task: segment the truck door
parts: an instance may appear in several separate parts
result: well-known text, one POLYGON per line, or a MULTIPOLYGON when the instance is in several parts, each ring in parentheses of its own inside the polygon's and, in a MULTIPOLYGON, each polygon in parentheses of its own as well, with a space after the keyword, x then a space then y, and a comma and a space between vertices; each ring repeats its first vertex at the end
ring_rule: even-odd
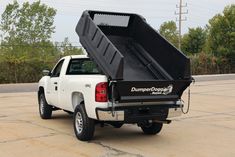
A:
POLYGON ((47 96, 48 94, 47 100, 49 104, 56 106, 58 106, 58 93, 59 93, 58 91, 60 83, 60 76, 61 70, 64 60, 61 60, 56 66, 53 70, 51 74, 51 76, 48 82, 48 89, 47 96))

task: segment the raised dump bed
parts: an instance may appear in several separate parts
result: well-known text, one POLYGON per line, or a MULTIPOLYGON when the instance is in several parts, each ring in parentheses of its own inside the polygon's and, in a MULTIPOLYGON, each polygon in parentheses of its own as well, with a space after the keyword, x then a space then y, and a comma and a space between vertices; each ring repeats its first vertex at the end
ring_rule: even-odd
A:
POLYGON ((191 83, 190 60, 182 53, 173 46, 159 34, 148 24, 147 24, 145 19, 139 15, 135 14, 97 11, 84 11, 79 21, 76 30, 80 38, 81 43, 89 55, 109 79, 111 81, 115 81, 115 99, 122 102, 129 101, 142 101, 165 100, 176 100, 180 98, 182 93, 191 83))

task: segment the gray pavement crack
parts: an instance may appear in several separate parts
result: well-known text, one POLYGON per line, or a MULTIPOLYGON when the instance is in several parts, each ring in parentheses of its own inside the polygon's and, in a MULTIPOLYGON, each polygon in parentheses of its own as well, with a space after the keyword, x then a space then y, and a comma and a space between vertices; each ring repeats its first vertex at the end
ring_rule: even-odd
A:
MULTIPOLYGON (((46 135, 31 137, 22 138, 10 140, 0 141, 0 144, 4 144, 5 143, 21 141, 33 139, 42 138, 53 136, 60 134, 68 135, 69 136, 73 136, 73 135, 48 127, 38 124, 34 123, 30 121, 24 120, 14 119, 16 120, 6 120, 6 121, 27 123, 32 125, 40 127, 46 129, 48 129, 55 132, 46 135)), ((101 157, 105 157, 122 156, 135 157, 143 157, 143 155, 131 153, 120 150, 107 145, 103 144, 100 142, 89 142, 87 143, 92 143, 100 146, 108 150, 106 154, 101 157)))
MULTIPOLYGON (((38 124, 31 122, 32 121, 22 120, 17 119, 15 120, 8 120, 6 121, 10 121, 26 123, 36 126, 46 129, 48 129, 55 132, 47 135, 32 137, 16 139, 12 140, 4 141, 0 141, 0 144, 4 143, 20 141, 25 140, 37 138, 41 138, 46 137, 57 135, 58 133, 61 134, 67 135, 69 136, 73 136, 73 135, 48 127, 38 124)), ((101 157, 105 157, 120 156, 137 157, 143 157, 142 155, 138 154, 131 153, 120 150, 107 145, 105 145, 100 142, 87 142, 90 143, 96 144, 108 150, 108 152, 103 156, 101 157)))
POLYGON ((187 120, 200 118, 204 118, 213 116, 218 115, 224 115, 233 117, 234 115, 233 114, 225 113, 218 113, 204 112, 209 114, 205 115, 203 115, 195 116, 185 117, 177 118, 176 121, 187 120))
POLYGON ((48 127, 38 124, 34 123, 30 121, 24 120, 14 119, 16 120, 0 120, 2 121, 15 122, 19 122, 26 123, 42 128, 47 129, 53 131, 58 134, 58 133, 61 134, 70 136, 74 136, 70 134, 65 132, 61 131, 48 127))
POLYGON ((46 129, 48 129, 55 132, 66 135, 70 136, 74 136, 70 134, 65 132, 61 131, 48 127, 38 124, 34 123, 30 121, 22 120, 18 120, 20 121, 28 123, 32 125, 40 127, 46 129))
POLYGON ((90 143, 96 144, 108 150, 108 152, 104 155, 101 157, 114 157, 118 156, 116 157, 121 156, 136 157, 143 157, 143 155, 132 153, 126 152, 112 147, 104 144, 100 142, 87 142, 90 143))
POLYGON ((23 141, 33 139, 43 138, 57 135, 54 133, 50 133, 50 134, 38 136, 30 137, 21 138, 10 140, 6 140, 0 141, 0 144, 3 144, 13 142, 23 141))
POLYGON ((0 115, 0 118, 4 118, 8 116, 5 115, 0 115))

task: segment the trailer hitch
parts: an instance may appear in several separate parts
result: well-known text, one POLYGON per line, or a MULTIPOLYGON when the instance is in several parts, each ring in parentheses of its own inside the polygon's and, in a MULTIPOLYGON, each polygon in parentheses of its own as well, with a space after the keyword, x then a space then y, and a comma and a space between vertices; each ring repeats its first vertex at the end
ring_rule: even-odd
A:
POLYGON ((165 119, 167 120, 144 120, 137 123, 137 124, 139 127, 144 126, 150 127, 152 124, 153 123, 158 123, 169 124, 173 121, 169 120, 165 119))
POLYGON ((154 122, 166 124, 169 124, 173 121, 169 120, 165 119, 167 120, 154 120, 154 122))

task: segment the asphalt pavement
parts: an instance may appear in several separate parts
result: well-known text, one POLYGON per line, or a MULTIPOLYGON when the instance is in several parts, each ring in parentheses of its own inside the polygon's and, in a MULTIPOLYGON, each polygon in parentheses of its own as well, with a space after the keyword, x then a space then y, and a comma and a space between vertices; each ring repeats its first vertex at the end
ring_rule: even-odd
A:
POLYGON ((30 92, 36 92, 38 89, 38 83, 22 83, 18 84, 0 84, 0 93, 15 93, 30 92))
MULTIPOLYGON (((163 129, 159 135, 151 136, 147 136, 143 134, 140 128, 135 125, 125 125, 119 129, 109 126, 101 127, 96 125, 96 130, 94 140, 87 142, 78 141, 74 135, 72 123, 72 116, 62 111, 54 111, 51 120, 42 120, 38 113, 37 95, 33 88, 32 84, 27 87, 35 92, 24 92, 12 93, 12 90, 17 88, 17 91, 24 91, 21 84, 19 88, 11 85, 4 85, 5 90, 11 93, 0 93, 0 157, 14 157, 18 156, 29 157, 49 156, 54 157, 148 157, 235 157, 235 151, 234 146, 235 136, 235 80, 218 80, 216 81, 197 81, 191 88, 191 105, 189 114, 180 116, 179 118, 174 118, 172 123, 168 125, 164 125, 163 129)), ((187 91, 183 94, 183 99, 187 101, 187 91)))

